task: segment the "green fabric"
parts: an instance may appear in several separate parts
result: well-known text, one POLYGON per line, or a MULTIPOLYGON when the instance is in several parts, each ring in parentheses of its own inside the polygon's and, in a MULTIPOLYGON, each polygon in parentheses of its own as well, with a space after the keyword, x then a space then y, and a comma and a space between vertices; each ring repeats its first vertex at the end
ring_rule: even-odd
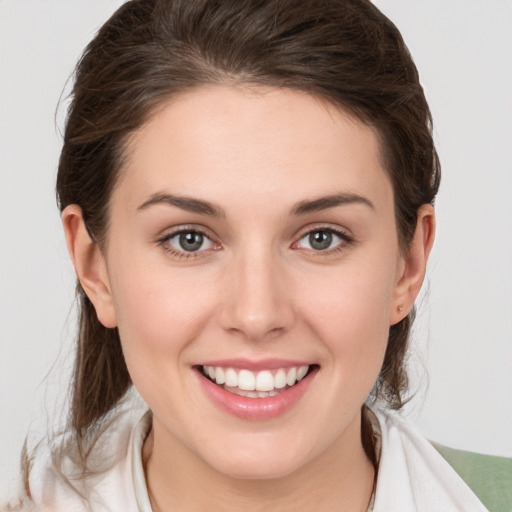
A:
POLYGON ((436 443, 431 443, 468 485, 490 512, 512 512, 512 459, 468 452, 445 447, 436 443))

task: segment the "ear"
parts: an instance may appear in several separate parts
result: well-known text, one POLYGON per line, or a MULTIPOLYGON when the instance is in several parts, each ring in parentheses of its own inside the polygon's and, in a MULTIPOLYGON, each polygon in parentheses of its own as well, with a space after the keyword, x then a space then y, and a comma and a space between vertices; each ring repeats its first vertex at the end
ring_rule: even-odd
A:
POLYGON ((78 278, 86 294, 93 304, 100 322, 107 328, 117 327, 117 322, 107 270, 106 262, 98 244, 92 241, 86 228, 81 209, 78 205, 73 204, 66 207, 62 214, 62 221, 68 250, 78 278))
POLYGON ((434 241, 435 231, 435 214, 433 206, 429 204, 423 204, 418 211, 416 227, 411 244, 407 253, 402 257, 397 278, 390 314, 390 325, 393 325, 405 318, 412 308, 415 300, 421 288, 425 276, 427 261, 434 241))

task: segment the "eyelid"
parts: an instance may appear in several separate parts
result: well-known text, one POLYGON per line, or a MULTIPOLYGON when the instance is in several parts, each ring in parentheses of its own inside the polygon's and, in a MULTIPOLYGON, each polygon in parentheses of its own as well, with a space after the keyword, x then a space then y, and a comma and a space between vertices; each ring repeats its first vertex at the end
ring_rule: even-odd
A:
POLYGON ((353 235, 345 228, 338 226, 335 227, 331 225, 321 224, 312 226, 308 226, 300 230, 291 247, 295 249, 302 249, 318 255, 325 255, 337 250, 341 249, 355 242, 353 235), (323 250, 317 250, 306 248, 297 247, 297 245, 302 239, 311 234, 319 231, 324 231, 329 232, 339 237, 342 241, 341 243, 331 248, 323 250))
POLYGON ((163 229, 157 237, 159 240, 166 239, 170 238, 178 234, 185 232, 196 232, 201 234, 218 243, 216 240, 217 237, 207 228, 201 225, 195 224, 184 224, 163 229))
POLYGON ((306 235, 316 231, 326 231, 331 232, 338 235, 344 239, 349 240, 353 240, 354 238, 350 230, 346 228, 342 227, 338 225, 334 225, 326 223, 314 223, 306 226, 300 229, 294 237, 295 240, 298 240, 302 238, 306 235))
POLYGON ((200 257, 204 253, 213 250, 219 250, 221 245, 215 236, 211 234, 211 231, 204 227, 199 225, 181 225, 171 228, 167 228, 157 237, 156 242, 159 245, 167 252, 180 259, 187 259, 200 257), (202 235, 217 247, 188 252, 177 248, 170 244, 169 240, 185 232, 194 232, 202 235))

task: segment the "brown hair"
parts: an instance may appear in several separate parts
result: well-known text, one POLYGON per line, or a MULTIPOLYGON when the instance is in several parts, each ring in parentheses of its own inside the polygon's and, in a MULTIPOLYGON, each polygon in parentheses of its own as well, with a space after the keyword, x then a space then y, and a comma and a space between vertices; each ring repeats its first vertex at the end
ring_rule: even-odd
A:
MULTIPOLYGON (((393 184, 398 235, 402 250, 406 252, 415 228, 418 209, 423 204, 433 202, 439 185, 440 166, 433 142, 431 116, 414 63, 397 28, 369 0, 133 0, 124 4, 104 25, 86 49, 77 66, 57 178, 57 197, 61 210, 71 203, 81 206, 90 237, 101 246, 107 235, 109 215, 109 197, 122 166, 127 139, 161 104, 174 95, 202 84, 221 83, 260 85, 301 90, 331 102, 375 128, 380 137, 386 167, 393 184)), ((70 423, 80 442, 119 401, 132 384, 123 357, 117 330, 102 327, 92 305, 78 283, 77 290, 80 309, 80 323, 72 395, 70 423)), ((388 345, 383 366, 373 392, 374 399, 383 399, 390 407, 399 408, 403 403, 407 380, 404 362, 412 319, 411 315, 390 328, 388 345)))

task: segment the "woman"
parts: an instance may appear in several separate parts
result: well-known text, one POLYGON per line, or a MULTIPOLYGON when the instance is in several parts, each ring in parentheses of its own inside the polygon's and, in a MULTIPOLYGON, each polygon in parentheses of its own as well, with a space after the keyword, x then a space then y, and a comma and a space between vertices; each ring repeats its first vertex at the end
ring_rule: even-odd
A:
POLYGON ((486 510, 476 496, 427 441, 381 407, 401 408, 407 381, 403 366, 414 301, 421 285, 434 234, 433 202, 439 183, 439 166, 432 140, 430 115, 414 65, 396 28, 368 2, 158 2, 145 0, 126 3, 92 41, 79 64, 60 163, 57 189, 68 246, 79 280, 81 315, 70 433, 49 449, 39 449, 26 485, 35 507, 52 509, 171 510, 230 510, 271 508, 286 510, 461 510, 486 510), (132 382, 153 414, 134 413, 127 395, 132 382))

